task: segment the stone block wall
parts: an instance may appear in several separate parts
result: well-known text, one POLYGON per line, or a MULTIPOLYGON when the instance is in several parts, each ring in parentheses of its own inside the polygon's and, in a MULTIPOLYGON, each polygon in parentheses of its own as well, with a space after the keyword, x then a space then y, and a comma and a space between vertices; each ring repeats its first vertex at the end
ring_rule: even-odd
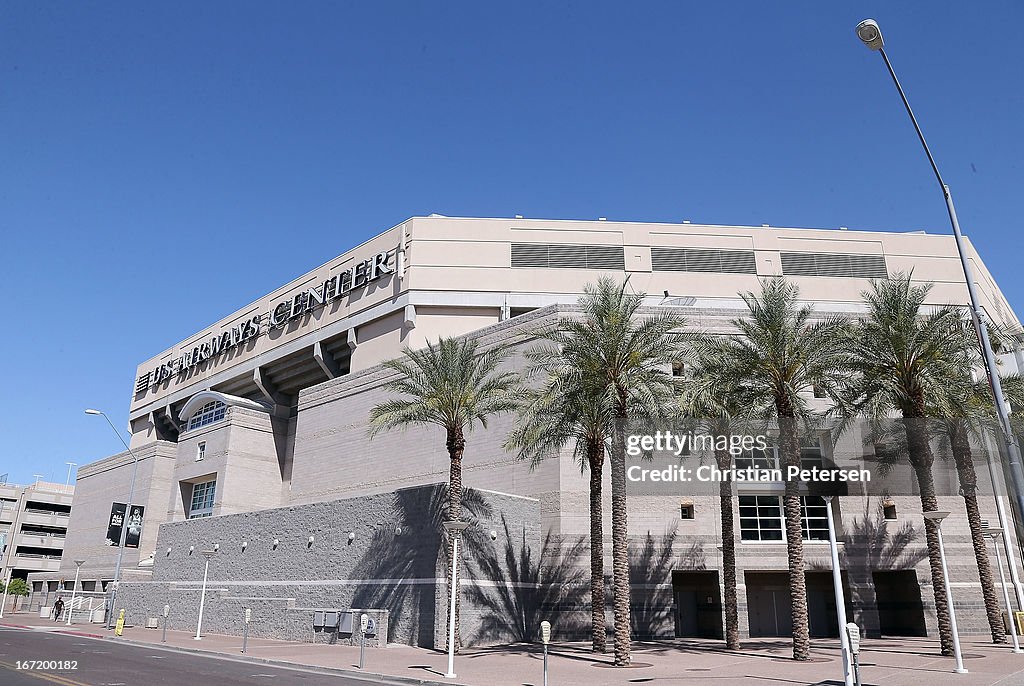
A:
MULTIPOLYGON (((195 631, 205 563, 203 551, 217 549, 210 558, 203 631, 241 635, 245 608, 252 608, 251 636, 315 642, 334 642, 333 632, 313 631, 313 612, 365 608, 378 621, 380 641, 432 647, 443 646, 447 616, 447 545, 441 534, 446 492, 444 485, 437 484, 367 496, 165 524, 161 527, 151 581, 124 582, 118 600, 129 624, 142 625, 148 617, 160 616, 165 603, 171 606, 168 628, 195 631)), ((539 507, 535 499, 470 489, 464 493, 464 518, 472 523, 463 536, 461 630, 464 644, 500 643, 519 638, 515 629, 522 623, 513 614, 533 611, 540 551, 539 507)), ((341 635, 340 640, 358 640, 358 636, 341 635)))

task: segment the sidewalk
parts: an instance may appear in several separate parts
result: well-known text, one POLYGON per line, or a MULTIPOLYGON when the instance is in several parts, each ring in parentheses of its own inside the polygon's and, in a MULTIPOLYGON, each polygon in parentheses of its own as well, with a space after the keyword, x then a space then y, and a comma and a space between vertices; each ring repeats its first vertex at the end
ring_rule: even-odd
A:
MULTIPOLYGON (((589 686, 645 683, 698 684, 713 683, 722 686, 842 684, 838 641, 817 640, 812 643, 812 660, 801 664, 790 660, 790 642, 779 638, 745 641, 740 652, 725 651, 719 641, 679 639, 670 641, 633 643, 633 666, 627 669, 612 668, 610 655, 594 656, 583 643, 552 645, 550 650, 549 677, 551 686, 589 686)), ((209 634, 196 642, 188 632, 168 631, 165 648, 340 672, 393 682, 455 684, 478 686, 536 686, 542 683, 542 647, 524 644, 494 648, 466 648, 455 658, 456 679, 446 680, 447 655, 438 651, 394 645, 366 650, 365 671, 358 671, 359 647, 321 645, 249 638, 246 656, 240 653, 242 637, 209 634)), ((953 675, 954 659, 938 657, 935 639, 865 639, 861 653, 863 686, 937 686, 944 683, 965 686, 1012 686, 1024 684, 1024 655, 1013 655, 1011 648, 969 639, 962 643, 967 675, 953 675)), ((161 646, 161 630, 127 627, 120 639, 96 624, 64 625, 24 614, 6 615, 0 624, 93 637, 155 647, 161 646)))

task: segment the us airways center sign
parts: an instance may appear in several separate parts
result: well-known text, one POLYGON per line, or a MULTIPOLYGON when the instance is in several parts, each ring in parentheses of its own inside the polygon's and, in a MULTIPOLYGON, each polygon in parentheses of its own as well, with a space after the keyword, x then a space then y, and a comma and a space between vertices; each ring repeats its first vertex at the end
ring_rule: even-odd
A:
POLYGON ((136 393, 141 393, 175 376, 180 375, 201 364, 241 345, 273 329, 283 328, 287 324, 383 277, 394 272, 394 268, 389 262, 389 252, 381 252, 361 262, 316 286, 297 293, 292 297, 277 303, 267 313, 254 316, 202 342, 194 344, 192 348, 138 377, 136 385, 136 393))

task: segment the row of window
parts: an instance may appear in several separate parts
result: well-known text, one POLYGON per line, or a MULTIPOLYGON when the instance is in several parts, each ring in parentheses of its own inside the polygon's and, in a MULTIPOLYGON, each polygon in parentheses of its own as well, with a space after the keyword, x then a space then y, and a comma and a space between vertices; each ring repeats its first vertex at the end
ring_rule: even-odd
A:
POLYGON ((225 403, 218 401, 212 401, 202 406, 189 420, 186 430, 190 430, 211 424, 224 418, 226 414, 226 407, 225 403))
POLYGON ((208 517, 212 516, 213 510, 216 487, 216 480, 206 481, 208 482, 197 483, 193 485, 187 517, 189 519, 208 517))

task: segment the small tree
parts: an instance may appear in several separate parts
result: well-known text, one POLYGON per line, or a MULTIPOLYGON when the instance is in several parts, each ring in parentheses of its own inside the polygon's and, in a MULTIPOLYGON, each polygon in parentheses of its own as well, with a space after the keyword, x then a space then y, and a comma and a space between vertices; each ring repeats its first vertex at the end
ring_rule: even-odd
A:
MULTIPOLYGON (((10 596, 14 597, 15 610, 17 606, 17 599, 20 597, 24 597, 29 595, 29 588, 27 583, 24 579, 16 578, 10 581, 6 588, 5 593, 10 596)), ((0 582, 0 590, 4 587, 0 582)))

